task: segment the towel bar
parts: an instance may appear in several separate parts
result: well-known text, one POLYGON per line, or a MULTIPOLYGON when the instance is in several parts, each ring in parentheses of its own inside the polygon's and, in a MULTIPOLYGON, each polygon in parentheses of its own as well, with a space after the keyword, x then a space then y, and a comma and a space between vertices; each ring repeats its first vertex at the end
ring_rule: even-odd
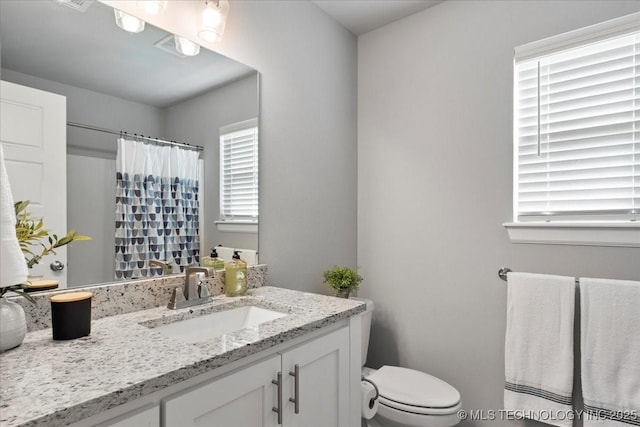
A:
MULTIPOLYGON (((507 267, 503 267, 498 270, 498 274, 499 278, 505 281, 507 281, 507 274, 513 271, 509 268, 507 267)), ((578 286, 579 284, 579 278, 575 278, 575 285, 578 286)))

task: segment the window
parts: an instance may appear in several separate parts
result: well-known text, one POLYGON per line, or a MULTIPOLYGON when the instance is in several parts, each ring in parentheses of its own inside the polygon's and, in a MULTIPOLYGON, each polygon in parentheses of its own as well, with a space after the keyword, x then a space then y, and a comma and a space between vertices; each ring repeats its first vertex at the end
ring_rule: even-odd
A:
POLYGON ((258 222, 258 132, 257 119, 252 119, 220 128, 220 222, 229 222, 254 224, 258 222))
MULTIPOLYGON (((604 222, 618 225, 626 223, 634 229, 640 213, 640 13, 516 48, 514 65, 514 223, 567 223, 604 222)), ((635 229, 633 238, 639 241, 640 229, 635 229)))

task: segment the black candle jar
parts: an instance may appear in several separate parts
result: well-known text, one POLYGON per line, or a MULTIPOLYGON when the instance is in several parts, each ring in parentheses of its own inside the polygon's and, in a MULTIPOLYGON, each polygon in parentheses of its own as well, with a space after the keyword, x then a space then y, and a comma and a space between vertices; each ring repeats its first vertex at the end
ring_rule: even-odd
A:
POLYGON ((54 340, 69 340, 89 335, 91 326, 91 302, 93 294, 90 292, 75 292, 52 296, 50 299, 51 304, 52 327, 54 340))

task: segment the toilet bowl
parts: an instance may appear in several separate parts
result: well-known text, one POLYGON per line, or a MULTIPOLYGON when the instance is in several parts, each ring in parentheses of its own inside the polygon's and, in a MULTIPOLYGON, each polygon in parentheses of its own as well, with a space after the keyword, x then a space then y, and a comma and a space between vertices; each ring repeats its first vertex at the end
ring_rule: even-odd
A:
POLYGON ((459 421, 457 414, 461 407, 461 398, 459 392, 452 386, 442 380, 423 372, 395 366, 384 366, 376 370, 364 366, 367 355, 373 306, 373 301, 364 299, 352 298, 366 303, 367 307, 362 319, 362 373, 364 377, 376 384, 379 391, 378 410, 373 420, 368 420, 366 425, 370 427, 448 427, 456 425, 459 421))

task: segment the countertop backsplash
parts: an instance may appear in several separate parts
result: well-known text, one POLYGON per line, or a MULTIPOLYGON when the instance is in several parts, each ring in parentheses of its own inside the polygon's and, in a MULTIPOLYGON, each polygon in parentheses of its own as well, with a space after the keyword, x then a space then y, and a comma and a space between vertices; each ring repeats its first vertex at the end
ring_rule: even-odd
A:
MULTIPOLYGON (((72 288, 31 294, 36 303, 32 304, 23 297, 17 296, 11 299, 22 305, 26 315, 27 331, 31 332, 51 327, 51 310, 49 298, 55 294, 83 291, 93 292, 92 307, 92 320, 163 306, 167 304, 171 296, 172 289, 184 285, 184 274, 156 278, 135 280, 124 282, 116 282, 102 285, 77 288, 72 288)), ((248 266, 248 289, 258 288, 266 285, 267 264, 248 266)), ((216 272, 215 277, 204 279, 208 283, 213 296, 224 294, 224 271, 216 272)))

